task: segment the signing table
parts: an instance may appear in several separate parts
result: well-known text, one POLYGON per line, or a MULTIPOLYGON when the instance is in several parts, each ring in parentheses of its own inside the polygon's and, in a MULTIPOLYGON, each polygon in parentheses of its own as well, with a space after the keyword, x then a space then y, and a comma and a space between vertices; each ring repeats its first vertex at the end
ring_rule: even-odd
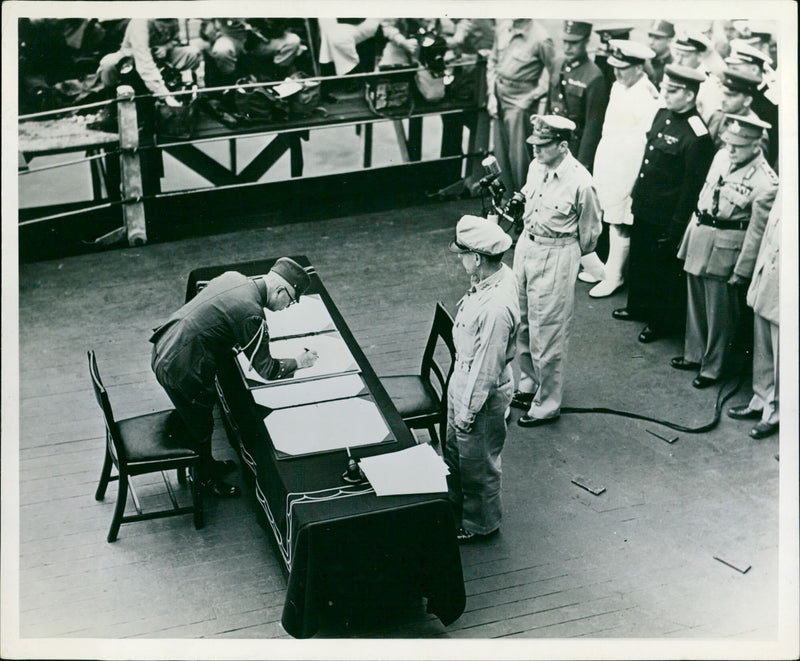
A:
MULTIPOLYGON (((356 459, 415 448, 416 440, 407 428, 313 268, 310 288, 300 301, 306 311, 317 309, 307 335, 281 338, 281 317, 301 305, 267 317, 273 355, 297 355, 297 346, 315 346, 320 354, 314 379, 306 376, 275 384, 248 378, 247 362, 234 356, 219 367, 217 386, 224 424, 230 441, 245 465, 245 474, 260 507, 260 522, 268 529, 289 580, 281 624, 294 637, 309 637, 317 631, 322 610, 372 604, 379 608, 384 599, 425 597, 428 609, 446 625, 458 618, 466 605, 463 577, 453 518, 445 493, 377 496, 369 481, 349 485, 342 477, 349 461, 345 444, 356 459)), ((208 280, 230 269, 251 276, 266 274, 274 259, 196 269, 188 276, 187 301, 208 280)), ((292 257, 306 268, 312 266, 304 256, 292 257)))

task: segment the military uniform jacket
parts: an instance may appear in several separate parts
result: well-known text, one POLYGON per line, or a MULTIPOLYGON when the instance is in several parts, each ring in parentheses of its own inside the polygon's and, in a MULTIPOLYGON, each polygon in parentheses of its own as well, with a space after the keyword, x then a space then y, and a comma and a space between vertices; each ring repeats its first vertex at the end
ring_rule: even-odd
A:
POLYGON ((645 71, 656 88, 659 88, 663 79, 665 67, 673 62, 672 53, 668 50, 664 56, 660 58, 656 57, 646 61, 645 67, 645 71))
POLYGON ((780 220, 781 212, 780 194, 778 194, 768 217, 756 260, 751 283, 747 293, 747 303, 756 314, 766 319, 775 325, 779 325, 779 290, 781 225, 780 220))
POLYGON ((594 162, 595 152, 602 133, 602 127, 606 108, 609 98, 609 90, 602 72, 596 64, 585 57, 570 61, 562 61, 557 73, 551 82, 549 101, 550 113, 567 117, 577 124, 570 143, 570 151, 584 167, 591 172, 594 162))
POLYGON ((648 134, 644 155, 632 194, 632 212, 635 218, 660 226, 674 234, 676 246, 695 208, 698 194, 702 186, 714 153, 713 143, 706 127, 695 108, 680 114, 662 107, 657 111, 648 134))
POLYGON ((213 390, 218 362, 231 354, 234 346, 258 348, 252 358, 252 367, 266 379, 278 378, 295 370, 297 365, 294 359, 282 360, 273 359, 270 354, 264 311, 266 292, 265 286, 237 272, 229 271, 215 278, 191 300, 174 313, 164 324, 154 330, 150 340, 154 345, 152 360, 153 370, 168 381, 170 386, 179 390, 192 401, 213 390), (256 337, 260 342, 251 342, 256 337))
POLYGON ((756 257, 768 216, 777 192, 778 179, 761 153, 747 163, 737 167, 731 165, 728 150, 719 150, 714 158, 698 200, 697 210, 721 220, 743 221, 748 222, 746 229, 723 229, 701 224, 695 219, 688 226, 679 250, 678 257, 685 260, 684 270, 693 275, 727 280, 734 273, 748 280, 752 276, 756 257))

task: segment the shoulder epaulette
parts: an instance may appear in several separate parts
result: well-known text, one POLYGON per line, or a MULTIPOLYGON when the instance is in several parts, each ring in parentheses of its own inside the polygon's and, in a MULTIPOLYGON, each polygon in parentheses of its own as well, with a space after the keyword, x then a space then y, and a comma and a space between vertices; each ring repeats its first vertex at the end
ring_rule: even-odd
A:
POLYGON ((708 130, 706 126, 701 117, 697 115, 693 115, 687 119, 689 125, 697 137, 700 137, 704 135, 708 134, 708 130))

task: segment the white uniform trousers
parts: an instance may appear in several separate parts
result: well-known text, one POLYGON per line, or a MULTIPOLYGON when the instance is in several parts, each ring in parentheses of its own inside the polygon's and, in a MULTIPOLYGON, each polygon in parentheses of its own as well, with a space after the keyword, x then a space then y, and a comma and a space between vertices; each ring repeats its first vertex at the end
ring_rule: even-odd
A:
POLYGON ((514 191, 519 191, 525 184, 531 160, 530 149, 526 141, 532 132, 530 117, 538 101, 521 108, 520 101, 529 99, 534 86, 529 83, 518 83, 501 79, 496 83, 495 90, 497 101, 497 117, 492 120, 493 151, 501 171, 500 179, 505 186, 508 196, 514 191))
POLYGON ((521 373, 518 387, 519 391, 535 394, 528 415, 537 418, 548 418, 560 415, 570 326, 574 311, 575 285, 580 257, 580 249, 577 238, 531 238, 527 232, 522 232, 515 249, 513 269, 517 277, 521 317, 517 338, 517 351, 521 373))
POLYGON ((687 273, 687 311, 684 353, 685 360, 702 364, 698 375, 716 380, 722 376, 728 354, 728 346, 734 338, 740 313, 740 294, 724 280, 692 275, 687 273))
POLYGON ((749 404, 749 409, 762 411, 762 421, 773 424, 779 422, 779 326, 754 313, 753 377, 752 375, 753 396, 749 404))

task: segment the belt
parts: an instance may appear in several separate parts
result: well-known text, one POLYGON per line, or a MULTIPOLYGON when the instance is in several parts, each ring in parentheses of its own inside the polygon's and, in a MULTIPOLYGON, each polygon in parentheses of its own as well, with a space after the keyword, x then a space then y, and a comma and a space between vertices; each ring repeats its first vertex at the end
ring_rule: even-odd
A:
POLYGON ((534 88, 536 83, 533 80, 515 79, 508 78, 501 75, 496 75, 496 81, 503 84, 512 86, 534 88))
POLYGON ((534 234, 531 232, 527 232, 531 241, 545 245, 553 245, 560 246, 572 244, 578 241, 577 235, 572 235, 557 237, 550 237, 534 234))
POLYGON ((737 230, 746 230, 749 222, 748 220, 734 220, 717 218, 706 213, 697 210, 696 213, 697 220, 699 224, 713 227, 718 229, 737 230))

